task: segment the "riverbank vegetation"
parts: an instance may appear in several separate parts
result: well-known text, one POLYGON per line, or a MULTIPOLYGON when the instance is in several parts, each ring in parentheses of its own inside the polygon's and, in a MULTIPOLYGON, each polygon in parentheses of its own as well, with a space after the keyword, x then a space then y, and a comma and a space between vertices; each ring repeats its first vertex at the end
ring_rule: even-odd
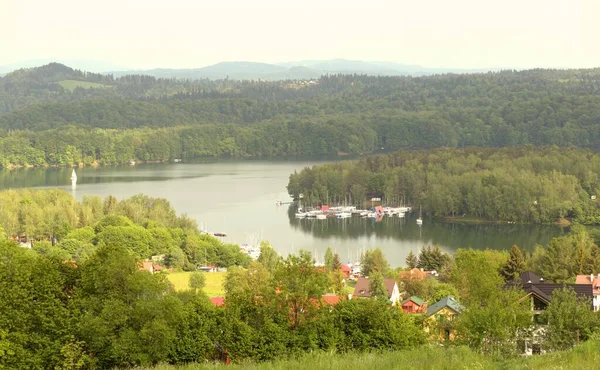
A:
POLYGON ((225 267, 232 265, 247 266, 251 258, 240 251, 238 246, 224 243, 213 237, 200 232, 195 221, 184 215, 178 217, 167 200, 151 198, 143 195, 139 195, 120 201, 111 195, 103 199, 96 196, 85 196, 82 202, 78 202, 67 192, 60 190, 9 190, 0 192, 0 229, 11 238, 27 244, 35 250, 45 255, 52 255, 65 260, 72 259, 77 262, 83 261, 93 254, 100 246, 126 243, 131 252, 141 260, 160 255, 165 267, 188 270, 195 270, 197 266, 210 265, 225 267))
MULTIPOLYGON (((518 290, 502 290, 502 285, 530 267, 561 281, 570 281, 570 274, 588 274, 599 270, 597 237, 577 227, 568 237, 555 239, 549 247, 541 247, 530 255, 514 247, 511 253, 462 249, 451 257, 436 247, 426 247, 407 261, 408 265, 439 270, 440 277, 422 284, 404 280, 402 270, 392 268, 379 249, 364 254, 362 268, 383 285, 383 278, 392 278, 406 290, 432 301, 447 294, 455 295, 466 308, 453 323, 454 341, 440 338, 422 314, 406 314, 397 306, 390 306, 387 298, 347 299, 339 257, 328 251, 325 266, 315 267, 315 259, 307 252, 281 257, 265 242, 257 261, 223 259, 229 248, 211 237, 200 235, 194 224, 183 216, 176 216, 166 201, 139 196, 126 200, 87 198, 79 204, 65 192, 52 190, 1 192, 0 267, 0 366, 11 368, 107 368, 229 360, 241 364, 298 358, 310 353, 370 358, 372 352, 383 353, 381 362, 408 352, 392 353, 431 344, 467 346, 473 351, 457 348, 448 351, 491 363, 498 358, 514 358, 518 353, 516 343, 531 326, 531 311, 518 290), (169 246, 179 248, 184 264, 198 265, 211 248, 228 269, 223 282, 224 306, 212 306, 207 294, 205 273, 195 272, 186 289, 176 290, 164 271, 151 273, 141 269, 140 261, 165 249, 163 259, 168 262, 169 246), (14 233, 27 232, 28 245, 9 240, 14 233), (334 302, 323 298, 326 293, 338 294, 334 302)), ((600 327, 599 315, 591 311, 589 305, 567 290, 555 293, 547 309, 547 321, 555 326, 542 337, 547 351, 568 349, 593 337, 600 327)))
POLYGON ((56 63, 47 66, 14 72, 0 78, 0 166, 55 166, 124 164, 130 161, 165 161, 184 158, 224 156, 232 157, 285 155, 313 156, 372 153, 381 150, 471 146, 494 147, 533 145, 549 145, 597 148, 600 144, 600 88, 600 69, 506 71, 482 74, 457 75, 453 74, 422 77, 381 77, 350 75, 322 76, 316 83, 292 89, 293 81, 257 81, 156 79, 148 76, 125 76, 120 78, 76 71, 56 63))
POLYGON ((442 149, 414 151, 401 151, 386 155, 379 155, 358 160, 327 164, 304 169, 291 175, 288 186, 289 195, 299 200, 301 194, 304 202, 316 204, 334 201, 349 201, 359 204, 371 196, 382 197, 386 203, 394 202, 412 205, 413 211, 421 207, 426 214, 436 217, 470 217, 498 221, 541 223, 553 223, 567 218, 583 224, 600 224, 600 156, 592 151, 572 148, 544 147, 529 147, 493 149, 489 148, 442 149))

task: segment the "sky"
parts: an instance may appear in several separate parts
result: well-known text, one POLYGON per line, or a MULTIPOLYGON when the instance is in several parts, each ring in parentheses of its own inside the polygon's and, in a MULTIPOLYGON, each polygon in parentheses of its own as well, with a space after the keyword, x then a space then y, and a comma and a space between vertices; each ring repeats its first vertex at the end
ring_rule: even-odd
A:
POLYGON ((427 67, 460 68, 512 68, 521 69, 538 67, 583 68, 600 66, 600 20, 600 0, 362 0, 251 0, 101 0, 0 0, 0 66, 31 59, 49 58, 103 61, 118 66, 135 69, 166 68, 196 68, 224 61, 251 61, 271 63, 299 60, 346 59, 396 62, 427 67))

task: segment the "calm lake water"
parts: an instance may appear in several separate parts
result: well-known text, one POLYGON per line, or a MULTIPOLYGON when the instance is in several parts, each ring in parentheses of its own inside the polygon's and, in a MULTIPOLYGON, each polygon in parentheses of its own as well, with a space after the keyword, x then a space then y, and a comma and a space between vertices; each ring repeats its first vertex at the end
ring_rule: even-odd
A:
POLYGON ((478 224, 474 225, 436 222, 425 217, 423 227, 416 226, 414 213, 403 219, 386 217, 380 222, 355 216, 349 219, 308 220, 294 218, 294 208, 288 205, 276 206, 276 200, 290 200, 285 187, 291 172, 325 161, 269 160, 255 160, 233 161, 224 160, 201 163, 178 163, 77 169, 78 183, 76 190, 72 192, 70 184, 71 169, 24 169, 0 172, 0 188, 60 188, 70 192, 79 200, 85 195, 114 196, 120 199, 141 193, 154 197, 167 198, 179 214, 184 213, 197 220, 200 227, 209 231, 227 233, 226 242, 256 244, 261 240, 269 240, 280 253, 285 254, 303 249, 310 250, 321 262, 326 248, 330 246, 339 253, 343 261, 356 261, 362 251, 380 246, 393 266, 402 266, 409 251, 417 252, 423 245, 438 244, 446 251, 451 253, 461 247, 508 249, 514 244, 530 250, 536 244, 547 244, 551 238, 562 234, 566 231, 555 226, 478 224))

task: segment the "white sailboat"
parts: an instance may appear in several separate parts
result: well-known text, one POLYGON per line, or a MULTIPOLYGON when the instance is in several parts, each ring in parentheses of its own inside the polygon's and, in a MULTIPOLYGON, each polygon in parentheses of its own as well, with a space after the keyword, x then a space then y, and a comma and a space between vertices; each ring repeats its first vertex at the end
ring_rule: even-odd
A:
POLYGON ((416 221, 419 226, 423 224, 422 216, 422 212, 421 207, 420 205, 420 210, 419 217, 416 221))
POLYGON ((72 171, 71 179, 70 177, 71 181, 72 187, 75 188, 77 181, 77 176, 74 168, 72 171))

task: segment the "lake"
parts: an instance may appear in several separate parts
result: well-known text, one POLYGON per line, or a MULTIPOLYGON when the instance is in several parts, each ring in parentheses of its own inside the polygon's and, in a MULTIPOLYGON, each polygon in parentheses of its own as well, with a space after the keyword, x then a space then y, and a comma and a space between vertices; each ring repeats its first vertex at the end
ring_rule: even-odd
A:
POLYGON ((438 244, 445 251, 451 253, 461 247, 508 249, 514 244, 529 250, 536 244, 547 245, 551 238, 567 232, 557 226, 542 225, 466 224, 438 222, 424 217, 423 227, 417 226, 414 213, 403 219, 386 217, 380 222, 355 216, 349 219, 329 219, 325 220, 295 219, 293 206, 275 204, 279 200, 286 201, 290 199, 286 189, 289 175, 295 170, 321 163, 326 161, 274 160, 217 160, 188 163, 154 164, 117 167, 77 168, 78 184, 74 192, 70 185, 71 168, 23 169, 0 172, 0 188, 60 188, 71 192, 80 201, 84 195, 115 196, 120 199, 141 193, 154 197, 167 198, 179 214, 185 213, 196 220, 201 228, 209 231, 227 233, 224 242, 256 244, 261 240, 269 240, 281 254, 297 252, 302 249, 310 250, 320 262, 327 247, 331 246, 344 261, 356 261, 364 250, 380 246, 393 266, 402 266, 409 251, 417 252, 423 245, 438 244))

